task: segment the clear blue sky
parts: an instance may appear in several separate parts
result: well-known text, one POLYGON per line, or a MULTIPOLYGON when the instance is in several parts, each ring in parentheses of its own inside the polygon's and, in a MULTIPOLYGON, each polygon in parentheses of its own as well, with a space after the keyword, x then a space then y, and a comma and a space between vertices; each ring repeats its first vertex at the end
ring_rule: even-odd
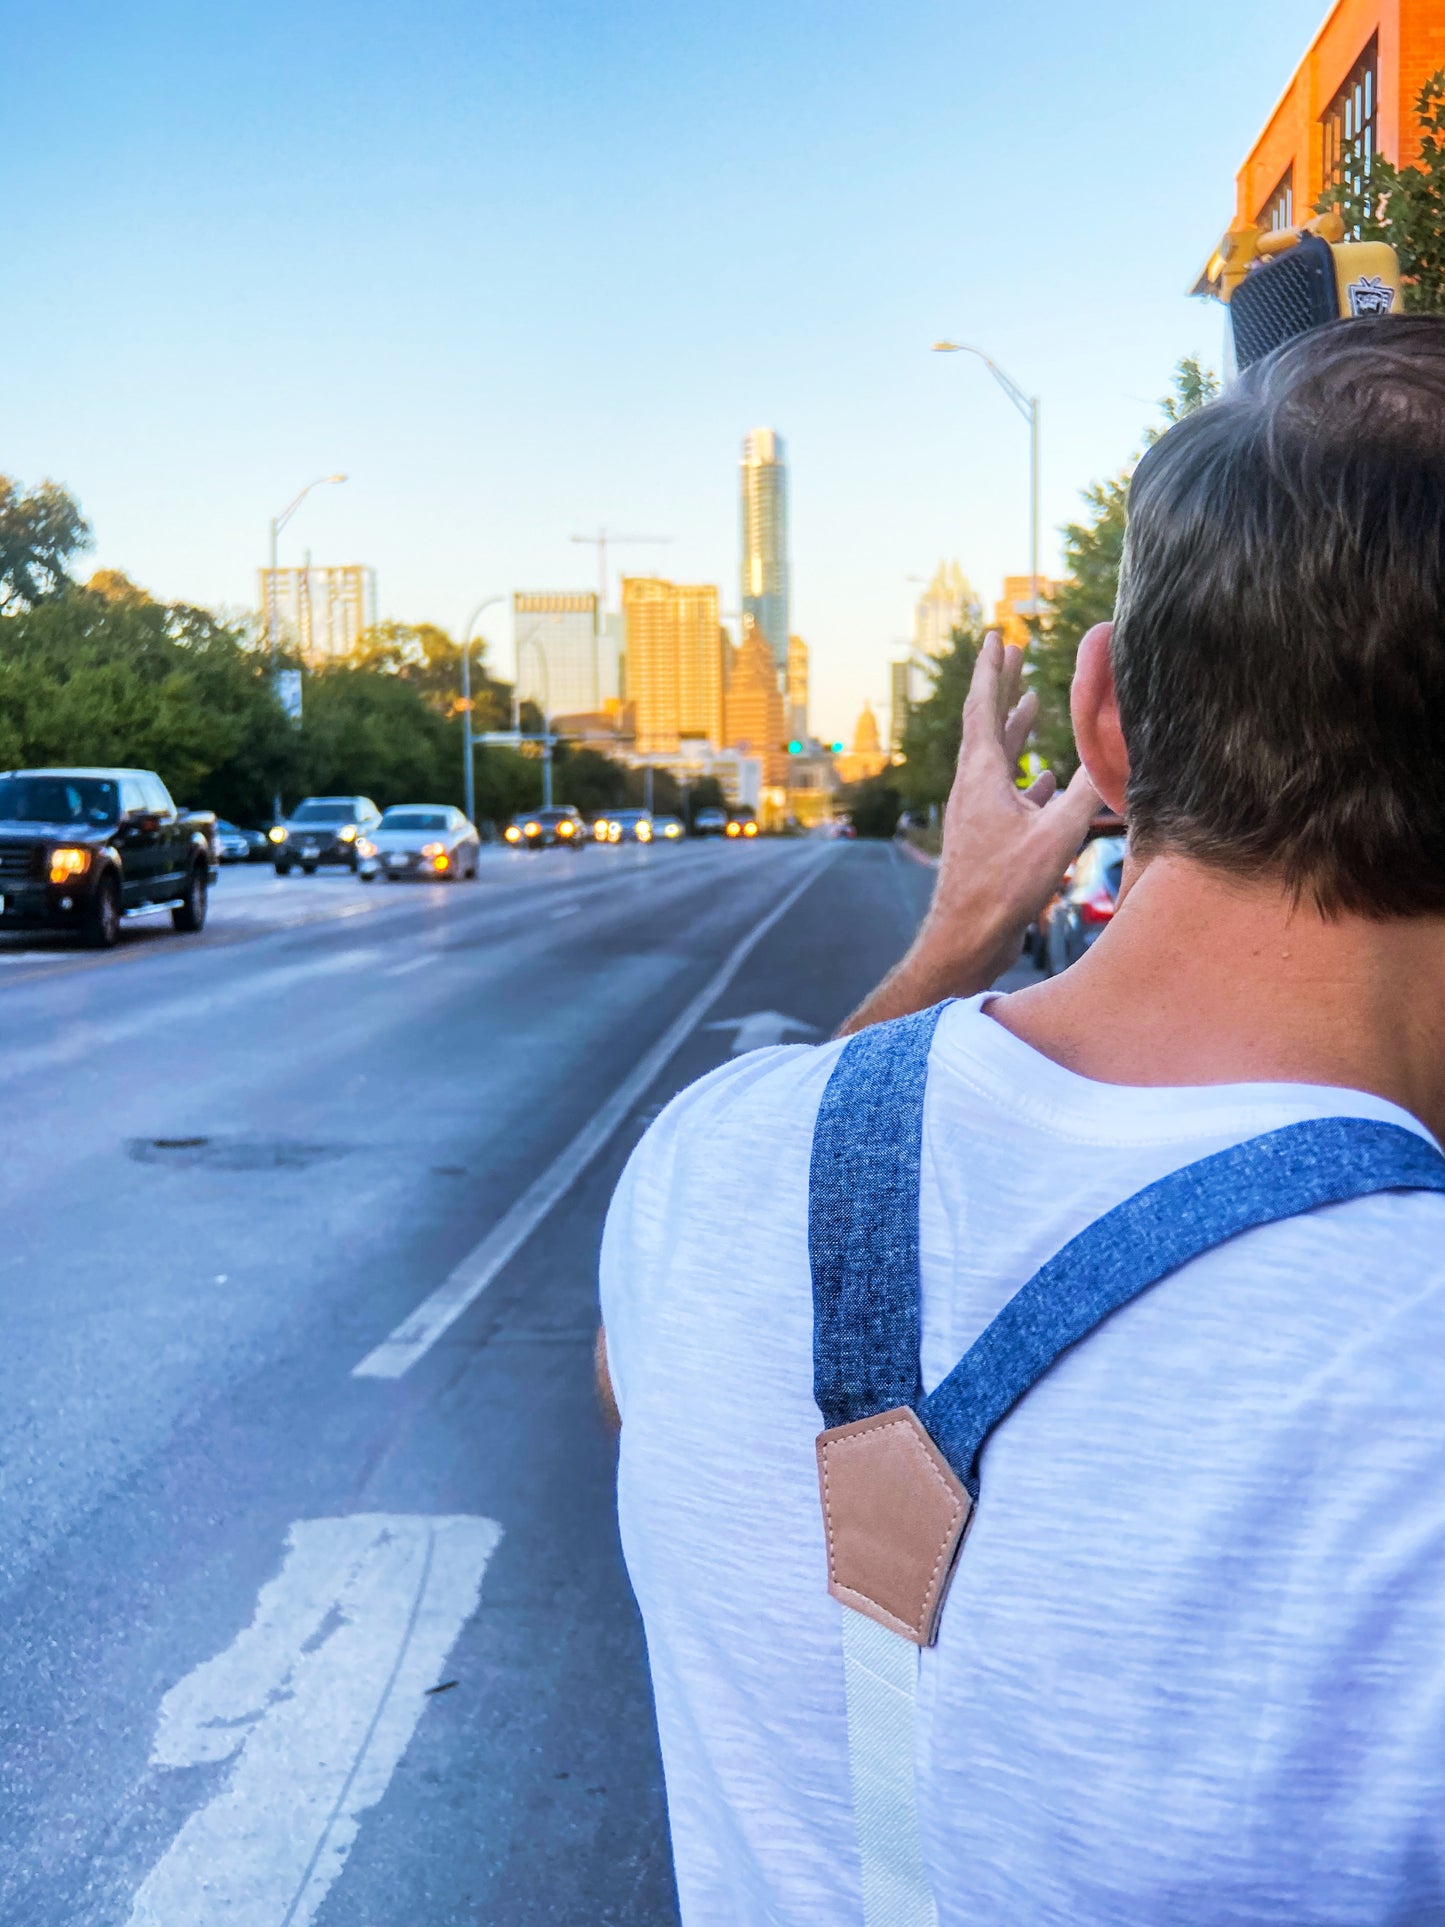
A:
MULTIPOLYGON (((1231 211, 1233 172, 1316 27, 1323 0, 1219 0, 1211 7, 1014 0, 1012 5, 735 0, 725 6, 490 0, 217 5, 77 2, 11 16, 0 177, 7 243, 0 468, 29 482, 50 474, 77 493, 96 530, 95 565, 121 567, 161 597, 236 606, 252 602, 269 519, 311 476, 342 468, 352 479, 312 497, 287 533, 282 561, 364 561, 378 569, 382 613, 457 627, 481 595, 521 587, 591 586, 593 555, 566 538, 598 524, 672 535, 669 548, 618 550, 618 564, 722 584, 725 608, 737 604, 737 456, 744 431, 766 423, 786 436, 792 472, 794 624, 813 646, 816 727, 846 734, 864 694, 884 702, 889 649, 909 631, 916 576, 955 554, 987 597, 1026 560, 1026 431, 978 363, 927 352, 938 335, 977 340, 1043 400, 1045 568, 1085 483, 1126 460, 1181 354, 1219 355, 1219 312, 1182 294, 1231 211)), ((511 672, 506 616, 486 629, 500 670, 511 672)))

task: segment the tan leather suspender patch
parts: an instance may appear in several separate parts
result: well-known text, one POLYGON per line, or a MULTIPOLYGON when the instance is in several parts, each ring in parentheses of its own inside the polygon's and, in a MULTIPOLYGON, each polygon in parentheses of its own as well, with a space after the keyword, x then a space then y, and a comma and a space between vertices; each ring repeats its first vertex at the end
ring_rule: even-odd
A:
POLYGON ((933 1645, 951 1574, 973 1509, 967 1492, 911 1408, 901 1407, 823 1431, 817 1438, 817 1453, 831 1596, 920 1646, 933 1645))

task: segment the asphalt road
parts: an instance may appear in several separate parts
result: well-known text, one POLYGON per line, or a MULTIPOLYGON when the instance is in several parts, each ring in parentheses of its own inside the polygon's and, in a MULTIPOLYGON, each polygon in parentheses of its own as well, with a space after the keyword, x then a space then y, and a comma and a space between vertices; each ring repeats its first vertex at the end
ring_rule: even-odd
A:
POLYGON ((825 1035, 904 947, 927 900, 931 873, 886 846, 804 842, 489 856, 476 884, 364 887, 342 874, 277 881, 265 870, 226 871, 198 938, 151 922, 99 958, 53 943, 0 940, 0 1614, 0 1924, 11 1927, 392 1927, 676 1920, 642 1641, 615 1540, 612 1448, 594 1413, 590 1382, 596 1252, 608 1195, 632 1143, 669 1095, 745 1042, 825 1035))

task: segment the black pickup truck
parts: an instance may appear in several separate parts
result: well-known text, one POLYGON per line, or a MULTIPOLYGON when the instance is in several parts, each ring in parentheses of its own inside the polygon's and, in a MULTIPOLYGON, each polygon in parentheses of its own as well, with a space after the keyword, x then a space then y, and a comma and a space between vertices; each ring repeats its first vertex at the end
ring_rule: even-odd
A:
POLYGON ((214 875, 214 815, 177 809, 160 778, 150 771, 120 768, 71 768, 0 772, 0 932, 29 928, 73 930, 93 947, 108 948, 116 942, 123 919, 168 909, 177 931, 200 931, 205 921, 209 885, 214 875))

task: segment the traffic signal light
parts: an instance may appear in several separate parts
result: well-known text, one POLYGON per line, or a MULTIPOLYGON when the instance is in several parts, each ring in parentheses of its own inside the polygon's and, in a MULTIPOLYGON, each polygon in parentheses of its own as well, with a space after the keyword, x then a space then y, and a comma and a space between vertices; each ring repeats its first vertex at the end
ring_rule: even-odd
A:
POLYGON ((835 754, 840 754, 844 752, 845 746, 842 741, 836 741, 831 744, 831 753, 835 754))
POLYGON ((791 755, 797 755, 801 753, 802 749, 802 743, 798 740, 794 739, 788 743, 788 753, 791 755))

